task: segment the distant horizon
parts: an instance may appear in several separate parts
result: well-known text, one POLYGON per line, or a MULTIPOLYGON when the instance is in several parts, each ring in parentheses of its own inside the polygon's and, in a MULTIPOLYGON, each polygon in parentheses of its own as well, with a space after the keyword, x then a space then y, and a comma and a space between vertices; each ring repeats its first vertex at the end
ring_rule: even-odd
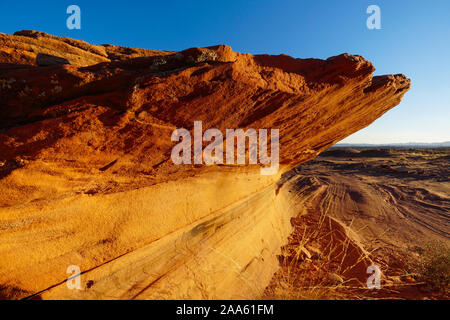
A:
POLYGON ((387 146, 392 145, 437 145, 450 144, 450 141, 444 141, 440 142, 406 142, 386 143, 357 143, 339 142, 334 145, 374 145, 372 146, 385 145, 387 146))

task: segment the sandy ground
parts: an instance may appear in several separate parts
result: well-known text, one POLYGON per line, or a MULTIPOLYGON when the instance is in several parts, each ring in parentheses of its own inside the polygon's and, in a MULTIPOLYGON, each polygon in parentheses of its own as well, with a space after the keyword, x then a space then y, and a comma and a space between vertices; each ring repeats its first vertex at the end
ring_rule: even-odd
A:
POLYGON ((354 299, 377 298, 422 299, 448 298, 448 292, 435 292, 419 281, 414 273, 414 265, 421 262, 425 246, 432 241, 441 241, 448 245, 450 241, 450 208, 449 149, 421 150, 406 149, 388 150, 361 150, 336 148, 326 152, 315 159, 298 167, 286 175, 282 188, 289 188, 289 192, 301 202, 304 208, 297 218, 292 219, 294 230, 280 256, 280 268, 266 290, 266 297, 281 299, 354 299), (380 290, 369 290, 366 285, 367 273, 366 267, 372 264, 379 266, 382 273, 380 290))

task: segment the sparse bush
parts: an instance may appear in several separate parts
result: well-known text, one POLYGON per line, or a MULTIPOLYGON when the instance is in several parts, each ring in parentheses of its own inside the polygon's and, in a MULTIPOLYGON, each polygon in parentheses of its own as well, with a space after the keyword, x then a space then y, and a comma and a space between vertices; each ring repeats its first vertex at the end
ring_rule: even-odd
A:
POLYGON ((418 274, 419 280, 425 282, 431 289, 445 292, 448 291, 450 282, 450 247, 445 243, 441 241, 431 241, 425 245, 423 255, 424 260, 418 265, 418 274))

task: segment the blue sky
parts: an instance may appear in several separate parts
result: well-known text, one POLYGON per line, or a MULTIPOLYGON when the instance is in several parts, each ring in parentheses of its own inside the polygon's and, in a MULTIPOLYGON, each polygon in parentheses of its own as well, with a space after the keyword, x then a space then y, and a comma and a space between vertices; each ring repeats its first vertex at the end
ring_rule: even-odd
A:
POLYGON ((57 35, 80 39, 97 44, 109 43, 128 46, 167 50, 181 50, 189 47, 227 44, 237 51, 251 53, 285 54, 302 58, 325 58, 345 52, 362 55, 375 64, 377 74, 403 73, 412 79, 412 87, 400 105, 389 112, 369 127, 348 138, 343 142, 365 143, 418 142, 450 141, 450 0, 423 1, 419 0, 380 0, 310 1, 303 0, 281 1, 276 0, 170 1, 133 0, 121 1, 86 1, 82 0, 64 1, 12 1, 0 0, 0 32, 9 33, 24 29, 34 29, 57 35), (71 3, 81 7, 82 19, 82 30, 68 30, 66 26, 66 9, 71 3), (381 30, 370 30, 366 28, 367 7, 373 4, 381 8, 381 30))

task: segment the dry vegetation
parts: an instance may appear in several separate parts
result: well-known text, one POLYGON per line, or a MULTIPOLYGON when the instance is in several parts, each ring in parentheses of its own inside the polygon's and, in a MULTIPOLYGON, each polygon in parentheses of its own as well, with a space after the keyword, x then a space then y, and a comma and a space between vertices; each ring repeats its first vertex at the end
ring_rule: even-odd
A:
POLYGON ((446 242, 433 240, 428 243, 419 251, 423 258, 420 262, 412 264, 411 272, 415 272, 415 278, 426 285, 427 289, 431 291, 437 291, 445 295, 449 296, 450 272, 450 248, 446 242))
POLYGON ((384 150, 332 150, 312 161, 299 167, 286 178, 285 186, 295 197, 304 202, 305 210, 292 220, 294 230, 280 256, 280 268, 265 291, 265 298, 278 299, 449 299, 450 260, 449 241, 449 188, 448 169, 449 149, 421 150, 408 149, 384 150), (380 290, 369 290, 366 285, 366 266, 374 264, 380 267, 382 274, 380 290))

